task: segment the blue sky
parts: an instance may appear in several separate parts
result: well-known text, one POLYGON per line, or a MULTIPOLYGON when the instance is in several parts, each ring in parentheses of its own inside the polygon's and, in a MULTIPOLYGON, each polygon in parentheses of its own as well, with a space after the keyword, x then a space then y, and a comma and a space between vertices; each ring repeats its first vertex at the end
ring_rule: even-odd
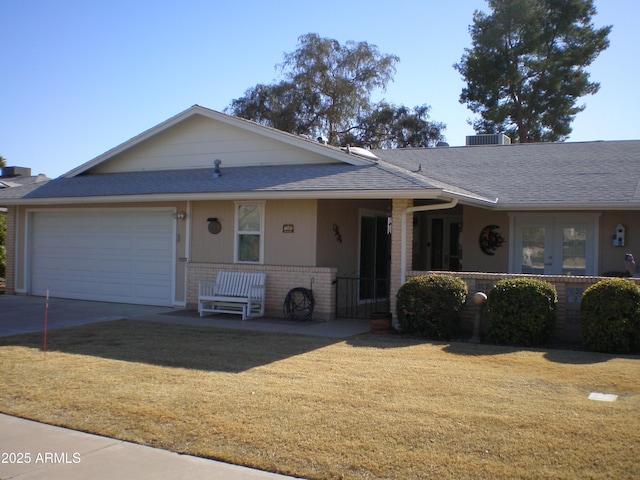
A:
MULTIPOLYGON (((475 9, 488 11, 485 0, 404 0, 324 1, 318 2, 246 0, 0 0, 0 112, 0 154, 7 159, 7 165, 28 167, 54 178, 97 156, 195 104, 221 111, 256 83, 270 83, 279 76, 274 66, 282 61, 284 53, 295 50, 298 36, 311 32, 341 41, 365 41, 377 45, 381 52, 400 56, 395 80, 380 97, 404 106, 431 105, 431 119, 447 124, 446 137, 451 145, 464 145, 466 135, 474 134, 467 121, 473 114, 457 101, 464 83, 453 67, 470 43, 468 29, 475 9)), ((611 45, 589 68, 592 80, 601 83, 600 93, 583 99, 588 108, 575 119, 571 141, 640 139, 638 129, 640 61, 639 4, 636 0, 596 0, 595 26, 613 25, 611 45)))

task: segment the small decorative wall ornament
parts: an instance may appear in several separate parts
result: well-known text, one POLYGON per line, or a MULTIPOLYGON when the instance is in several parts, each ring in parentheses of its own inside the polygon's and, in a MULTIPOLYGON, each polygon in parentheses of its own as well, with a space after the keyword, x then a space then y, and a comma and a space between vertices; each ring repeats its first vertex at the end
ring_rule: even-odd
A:
POLYGON ((284 224, 283 227, 283 233, 294 233, 294 225, 292 224, 284 224))
POLYGON ((334 223, 332 228, 337 242, 340 243, 342 243, 342 238, 339 230, 339 226, 338 225, 334 223))
POLYGON ((479 244, 481 249, 485 254, 490 255, 494 255, 496 250, 502 246, 505 242, 505 239, 496 230, 500 228, 499 226, 495 225, 489 225, 482 229, 479 238, 479 244))
POLYGON ((207 218, 208 225, 208 229, 209 233, 214 234, 214 235, 220 233, 222 226, 218 219, 216 218, 207 218))

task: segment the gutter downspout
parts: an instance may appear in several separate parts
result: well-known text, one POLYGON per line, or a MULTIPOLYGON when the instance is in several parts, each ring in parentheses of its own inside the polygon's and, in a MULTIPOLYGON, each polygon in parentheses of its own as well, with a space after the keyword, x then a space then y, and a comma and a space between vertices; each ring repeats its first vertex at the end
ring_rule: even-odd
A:
POLYGON ((407 249, 406 245, 407 235, 407 216, 409 213, 447 209, 457 206, 458 200, 454 199, 449 202, 437 204, 418 206, 410 207, 402 211, 401 218, 401 262, 400 285, 404 284, 406 280, 407 266, 406 264, 407 260, 407 249))

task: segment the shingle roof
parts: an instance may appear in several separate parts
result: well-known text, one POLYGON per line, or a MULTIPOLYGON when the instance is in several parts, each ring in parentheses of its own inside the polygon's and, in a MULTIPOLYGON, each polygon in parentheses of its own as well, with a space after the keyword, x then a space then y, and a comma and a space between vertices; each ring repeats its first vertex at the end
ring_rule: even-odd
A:
POLYGON ((41 174, 39 175, 24 177, 20 176, 0 179, 0 198, 11 199, 15 199, 22 198, 29 193, 40 187, 51 179, 46 176, 41 174))
POLYGON ((497 208, 633 208, 640 209, 640 140, 604 142, 523 144, 489 146, 379 150, 374 151, 381 161, 367 165, 335 164, 265 166, 223 168, 223 176, 214 180, 213 169, 196 169, 77 175, 19 187, 0 188, 0 204, 18 203, 59 198, 101 198, 147 195, 187 196, 199 194, 208 198, 220 198, 232 194, 258 195, 295 193, 341 197, 360 192, 392 193, 406 192, 417 197, 448 196, 491 205, 497 198, 497 208))
POLYGON ((213 169, 193 169, 82 175, 69 178, 62 177, 51 181, 39 188, 24 195, 24 199, 32 199, 111 196, 174 194, 223 194, 243 192, 261 193, 266 192, 332 192, 366 191, 439 190, 424 179, 410 175, 394 173, 391 168, 385 168, 374 164, 366 166, 356 166, 345 164, 321 164, 313 165, 264 166, 229 168, 223 168, 221 178, 213 178, 213 169))
POLYGON ((418 149, 379 150, 373 152, 384 161, 418 173, 435 186, 440 182, 454 185, 482 196, 498 198, 498 206, 521 207, 569 206, 596 207, 617 204, 640 207, 640 140, 599 142, 522 144, 418 149))

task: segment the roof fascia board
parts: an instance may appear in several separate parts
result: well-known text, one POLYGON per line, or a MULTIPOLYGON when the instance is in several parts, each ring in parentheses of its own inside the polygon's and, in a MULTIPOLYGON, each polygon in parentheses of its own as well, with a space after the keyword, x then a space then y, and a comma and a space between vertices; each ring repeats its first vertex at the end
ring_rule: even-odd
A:
POLYGON ((297 136, 258 124, 254 122, 229 115, 196 105, 141 133, 89 161, 62 175, 62 179, 76 176, 133 147, 191 117, 199 115, 261 135, 265 137, 320 154, 339 161, 353 165, 369 165, 375 162, 343 152, 337 149, 297 136))
POLYGON ((565 211, 569 210, 574 211, 587 211, 610 210, 640 210, 640 202, 609 202, 607 203, 592 204, 562 203, 551 203, 525 204, 509 203, 496 205, 495 210, 522 211, 565 211))
POLYGON ((241 200, 262 198, 267 199, 355 199, 374 198, 381 199, 396 198, 448 200, 457 198, 461 204, 489 208, 500 211, 527 211, 531 212, 560 211, 640 210, 640 202, 625 202, 594 204, 561 204, 557 203, 541 204, 501 204, 486 200, 469 197, 439 189, 429 189, 427 190, 371 190, 349 191, 307 191, 303 192, 259 191, 216 193, 134 195, 40 198, 9 198, 1 200, 3 206, 26 205, 49 205, 99 203, 127 203, 199 200, 241 200))
POLYGON ((457 192, 454 192, 443 189, 443 194, 449 197, 458 199, 461 203, 480 206, 489 207, 495 208, 498 203, 499 199, 495 198, 494 200, 484 197, 474 195, 470 194, 465 194, 457 192))
POLYGON ((640 204, 636 203, 588 205, 571 204, 563 205, 522 205, 518 204, 502 205, 494 205, 488 202, 480 202, 439 191, 420 192, 367 190, 356 192, 336 192, 328 191, 307 193, 293 192, 239 192, 220 194, 181 194, 133 195, 90 197, 68 197, 33 199, 2 199, 2 206, 47 205, 101 203, 123 203, 192 201, 203 200, 230 200, 265 199, 386 199, 391 198, 430 199, 444 200, 459 197, 459 204, 488 208, 498 211, 523 211, 534 212, 557 211, 602 211, 640 210, 640 204))
POLYGON ((410 191, 402 190, 371 190, 349 191, 329 191, 301 192, 263 191, 216 193, 169 194, 139 195, 131 195, 84 197, 69 197, 22 199, 12 199, 12 201, 2 201, 7 205, 57 205, 64 204, 115 203, 165 202, 209 200, 287 199, 377 199, 400 198, 423 199, 442 199, 442 191, 438 189, 431 190, 410 191))

